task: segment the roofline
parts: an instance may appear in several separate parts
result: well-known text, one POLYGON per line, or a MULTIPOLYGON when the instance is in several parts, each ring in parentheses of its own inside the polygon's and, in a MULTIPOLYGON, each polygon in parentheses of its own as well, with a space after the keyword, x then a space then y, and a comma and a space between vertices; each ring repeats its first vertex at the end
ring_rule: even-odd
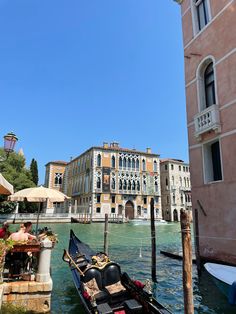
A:
POLYGON ((48 162, 46 165, 45 163, 45 167, 50 164, 64 165, 66 166, 69 162, 61 161, 62 162, 58 161, 59 162, 55 161, 50 161, 52 162, 48 162))
POLYGON ((135 150, 118 147, 117 148, 109 147, 106 148, 102 146, 92 146, 92 147, 86 150, 86 151, 74 158, 69 162, 67 163, 69 164, 77 159, 82 156, 93 150, 111 151, 116 152, 124 152, 136 154, 140 154, 145 155, 151 157, 155 157, 159 158, 160 156, 159 154, 149 153, 135 150))
POLYGON ((179 159, 169 158, 165 158, 167 159, 160 159, 160 163, 171 162, 176 163, 189 165, 189 163, 179 159))

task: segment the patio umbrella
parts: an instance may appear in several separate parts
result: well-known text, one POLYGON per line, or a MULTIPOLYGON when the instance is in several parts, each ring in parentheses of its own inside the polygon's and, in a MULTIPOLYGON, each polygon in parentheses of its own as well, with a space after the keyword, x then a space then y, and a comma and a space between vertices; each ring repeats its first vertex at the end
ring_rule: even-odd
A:
POLYGON ((36 202, 41 204, 41 206, 39 206, 37 218, 36 229, 36 233, 37 235, 40 210, 43 206, 43 202, 45 202, 48 200, 52 202, 64 202, 65 200, 70 198, 63 193, 57 190, 40 186, 41 187, 27 188, 19 191, 8 197, 9 200, 14 201, 22 201, 26 200, 29 202, 36 202))
POLYGON ((0 194, 3 195, 9 195, 14 193, 13 186, 5 179, 1 173, 0 174, 0 194))

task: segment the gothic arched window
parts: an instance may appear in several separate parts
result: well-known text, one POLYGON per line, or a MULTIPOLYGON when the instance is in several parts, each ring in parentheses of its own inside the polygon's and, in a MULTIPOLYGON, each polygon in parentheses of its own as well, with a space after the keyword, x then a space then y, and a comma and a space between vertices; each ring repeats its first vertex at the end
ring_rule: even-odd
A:
POLYGON ((101 167, 101 156, 102 155, 98 154, 97 159, 97 166, 100 167, 101 167))
POLYGON ((131 190, 131 181, 129 179, 128 184, 128 190, 131 190))
POLYGON ((214 75, 213 62, 211 62, 207 67, 204 73, 204 78, 205 96, 205 102, 206 108, 210 107, 212 105, 216 104, 215 89, 215 80, 214 75))
POLYGON ((158 162, 154 161, 154 172, 157 172, 157 163, 158 162))
POLYGON ((111 164, 113 165, 111 165, 113 169, 114 167, 115 169, 115 156, 112 156, 111 164))
POLYGON ((115 189, 115 178, 112 178, 112 185, 111 186, 114 191, 115 189))
POLYGON ((122 168, 122 159, 123 158, 119 157, 119 168, 122 168))
POLYGON ((142 170, 145 171, 146 171, 146 163, 144 159, 142 161, 142 170))
POLYGON ((101 187, 101 178, 99 176, 97 179, 97 188, 100 189, 101 187))
POLYGON ((140 183, 141 182, 137 181, 137 190, 140 191, 140 183))

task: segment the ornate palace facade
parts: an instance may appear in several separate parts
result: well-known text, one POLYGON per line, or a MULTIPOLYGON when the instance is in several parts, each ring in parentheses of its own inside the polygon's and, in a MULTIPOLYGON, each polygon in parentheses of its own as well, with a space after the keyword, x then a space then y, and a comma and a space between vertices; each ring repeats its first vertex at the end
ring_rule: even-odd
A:
MULTIPOLYGON (((80 155, 64 165, 62 191, 71 197, 72 212, 81 214, 86 213, 90 215, 94 221, 104 219, 105 214, 114 219, 121 218, 131 219, 136 218, 150 218, 150 204, 151 198, 154 198, 154 202, 156 218, 162 218, 161 208, 160 185, 160 172, 159 155, 151 153, 150 148, 145 152, 138 151, 119 147, 118 143, 105 144, 101 147, 92 147, 80 155)), ((47 166, 52 164, 48 162, 47 166)))

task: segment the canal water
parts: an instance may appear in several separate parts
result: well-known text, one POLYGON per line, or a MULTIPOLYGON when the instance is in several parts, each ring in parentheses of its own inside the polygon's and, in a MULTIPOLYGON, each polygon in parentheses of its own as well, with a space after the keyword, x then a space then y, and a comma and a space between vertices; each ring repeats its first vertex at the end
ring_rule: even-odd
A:
MULTIPOLYGON (((58 234, 59 241, 56 245, 52 253, 52 273, 53 283, 52 306, 51 314, 65 313, 72 314, 85 313, 80 305, 76 290, 73 284, 72 277, 68 265, 62 261, 63 248, 68 248, 69 234, 71 227, 80 239, 88 244, 96 251, 103 251, 103 240, 104 224, 96 223, 88 225, 66 223, 68 224, 54 224, 48 225, 52 230, 58 234)), ((109 255, 112 260, 119 262, 123 271, 126 271, 133 278, 143 281, 146 279, 151 279, 151 234, 149 225, 134 225, 130 224, 109 224, 109 255)), ((171 259, 160 254, 160 250, 168 250, 177 251, 181 250, 181 240, 180 227, 178 223, 156 225, 157 247, 157 277, 158 283, 155 290, 155 294, 158 300, 174 313, 184 313, 182 283, 182 262, 180 261, 171 259)), ((193 284, 195 313, 226 314, 236 313, 236 308, 227 304, 227 300, 218 290, 207 273, 203 272, 200 281, 197 276, 196 266, 193 266, 193 284)))

